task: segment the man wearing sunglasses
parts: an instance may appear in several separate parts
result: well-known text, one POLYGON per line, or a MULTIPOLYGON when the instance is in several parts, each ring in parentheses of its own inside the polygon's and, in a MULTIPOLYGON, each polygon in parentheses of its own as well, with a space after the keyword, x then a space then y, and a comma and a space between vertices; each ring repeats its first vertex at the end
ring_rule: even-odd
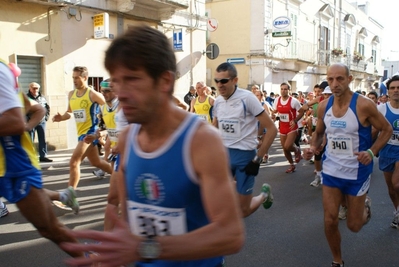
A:
POLYGON ((273 202, 273 198, 270 186, 265 183, 262 187, 262 192, 257 196, 252 196, 255 177, 259 171, 260 164, 263 160, 263 156, 267 153, 277 133, 277 130, 272 120, 267 114, 259 101, 252 92, 244 89, 238 88, 237 83, 238 80, 236 67, 229 63, 223 63, 217 67, 214 80, 219 91, 219 95, 215 101, 213 111, 213 125, 219 129, 221 133, 224 145, 228 148, 230 161, 230 168, 236 180, 236 188, 239 194, 239 199, 243 217, 247 217, 258 209, 262 203, 265 209, 270 208, 273 202), (266 134, 262 136, 264 127, 267 129, 266 134), (256 149, 260 141, 261 143, 259 150, 256 149), (258 127, 259 120, 261 127, 258 127))

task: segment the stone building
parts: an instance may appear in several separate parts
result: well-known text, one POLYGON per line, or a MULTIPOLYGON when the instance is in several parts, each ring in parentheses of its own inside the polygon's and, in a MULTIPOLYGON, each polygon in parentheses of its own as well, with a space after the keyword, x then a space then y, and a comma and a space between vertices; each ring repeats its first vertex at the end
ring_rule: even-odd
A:
MULTIPOLYGON (((136 24, 145 23, 165 33, 170 39, 174 47, 178 64, 178 69, 175 92, 178 97, 182 98, 192 84, 200 80, 204 80, 206 73, 206 60, 202 53, 206 46, 206 27, 205 4, 194 0, 41 0, 1 0, 0 17, 0 58, 10 62, 17 63, 22 70, 22 74, 19 79, 20 87, 27 92, 29 82, 35 81, 40 84, 42 93, 48 100, 51 107, 51 117, 58 112, 65 112, 68 104, 67 97, 68 92, 73 89, 72 70, 74 66, 87 66, 89 71, 89 85, 98 90, 100 81, 109 77, 103 65, 104 53, 111 41, 131 26, 136 24)), ((50 148, 55 149, 75 147, 77 140, 74 120, 58 123, 47 122, 47 139, 50 148)))

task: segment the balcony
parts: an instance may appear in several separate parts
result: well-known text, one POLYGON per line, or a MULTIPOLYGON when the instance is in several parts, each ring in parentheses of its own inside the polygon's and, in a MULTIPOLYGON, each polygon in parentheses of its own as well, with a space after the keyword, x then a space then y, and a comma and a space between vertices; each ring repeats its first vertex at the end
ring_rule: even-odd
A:
POLYGON ((309 42, 301 40, 296 41, 291 41, 286 47, 279 43, 271 45, 271 51, 274 58, 279 58, 287 60, 292 60, 304 62, 313 63, 317 60, 314 52, 315 50, 315 45, 309 42))
POLYGON ((318 64, 322 66, 327 66, 331 64, 331 51, 329 50, 319 50, 318 55, 318 64))
POLYGON ((69 6, 77 8, 81 7, 82 8, 97 9, 100 11, 122 13, 144 19, 149 20, 160 21, 170 19, 177 10, 183 10, 189 7, 189 0, 110 0, 106 1, 102 0, 21 0, 19 1, 35 3, 43 5, 61 7, 69 6))

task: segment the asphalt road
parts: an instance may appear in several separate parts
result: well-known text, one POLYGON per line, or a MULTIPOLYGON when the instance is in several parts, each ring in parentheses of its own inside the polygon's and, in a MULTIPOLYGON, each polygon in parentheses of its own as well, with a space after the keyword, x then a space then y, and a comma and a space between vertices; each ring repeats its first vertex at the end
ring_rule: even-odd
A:
MULTIPOLYGON (((323 224, 323 213, 321 199, 321 187, 315 188, 308 185, 313 179, 314 166, 304 161, 299 162, 296 173, 288 174, 284 173, 288 166, 277 139, 273 146, 269 163, 262 166, 260 173, 256 181, 257 194, 263 182, 271 183, 273 189, 275 201, 270 210, 261 208, 245 220, 246 230, 246 244, 239 254, 226 256, 226 267, 256 266, 285 267, 307 266, 311 267, 330 266, 332 258, 324 235, 323 224)), ((340 221, 343 257, 347 267, 395 267, 399 266, 399 231, 389 227, 392 217, 393 208, 387 192, 383 176, 376 163, 369 194, 372 200, 372 220, 358 233, 352 233, 347 229, 345 221, 340 221)), ((65 266, 62 261, 69 256, 49 241, 40 237, 36 230, 23 218, 14 205, 6 202, 10 211, 9 216, 0 219, 0 267, 52 267, 65 266)), ((109 179, 97 180, 91 173, 94 168, 85 163, 82 168, 82 178, 77 191, 82 210, 78 216, 54 207, 58 219, 70 228, 77 229, 84 229, 88 228, 101 230, 109 179)), ((45 164, 43 170, 44 186, 49 189, 58 190, 66 186, 69 169, 65 161, 52 164, 45 164)))

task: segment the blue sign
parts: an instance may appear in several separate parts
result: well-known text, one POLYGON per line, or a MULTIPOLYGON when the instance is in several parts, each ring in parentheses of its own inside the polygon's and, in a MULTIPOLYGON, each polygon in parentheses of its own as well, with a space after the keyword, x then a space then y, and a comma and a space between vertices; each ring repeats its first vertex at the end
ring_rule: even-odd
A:
POLYGON ((173 47, 175 51, 183 51, 183 37, 182 30, 181 28, 179 29, 174 29, 173 32, 173 47))
POLYGON ((245 58, 228 58, 227 61, 228 63, 235 64, 241 64, 245 63, 245 58))

